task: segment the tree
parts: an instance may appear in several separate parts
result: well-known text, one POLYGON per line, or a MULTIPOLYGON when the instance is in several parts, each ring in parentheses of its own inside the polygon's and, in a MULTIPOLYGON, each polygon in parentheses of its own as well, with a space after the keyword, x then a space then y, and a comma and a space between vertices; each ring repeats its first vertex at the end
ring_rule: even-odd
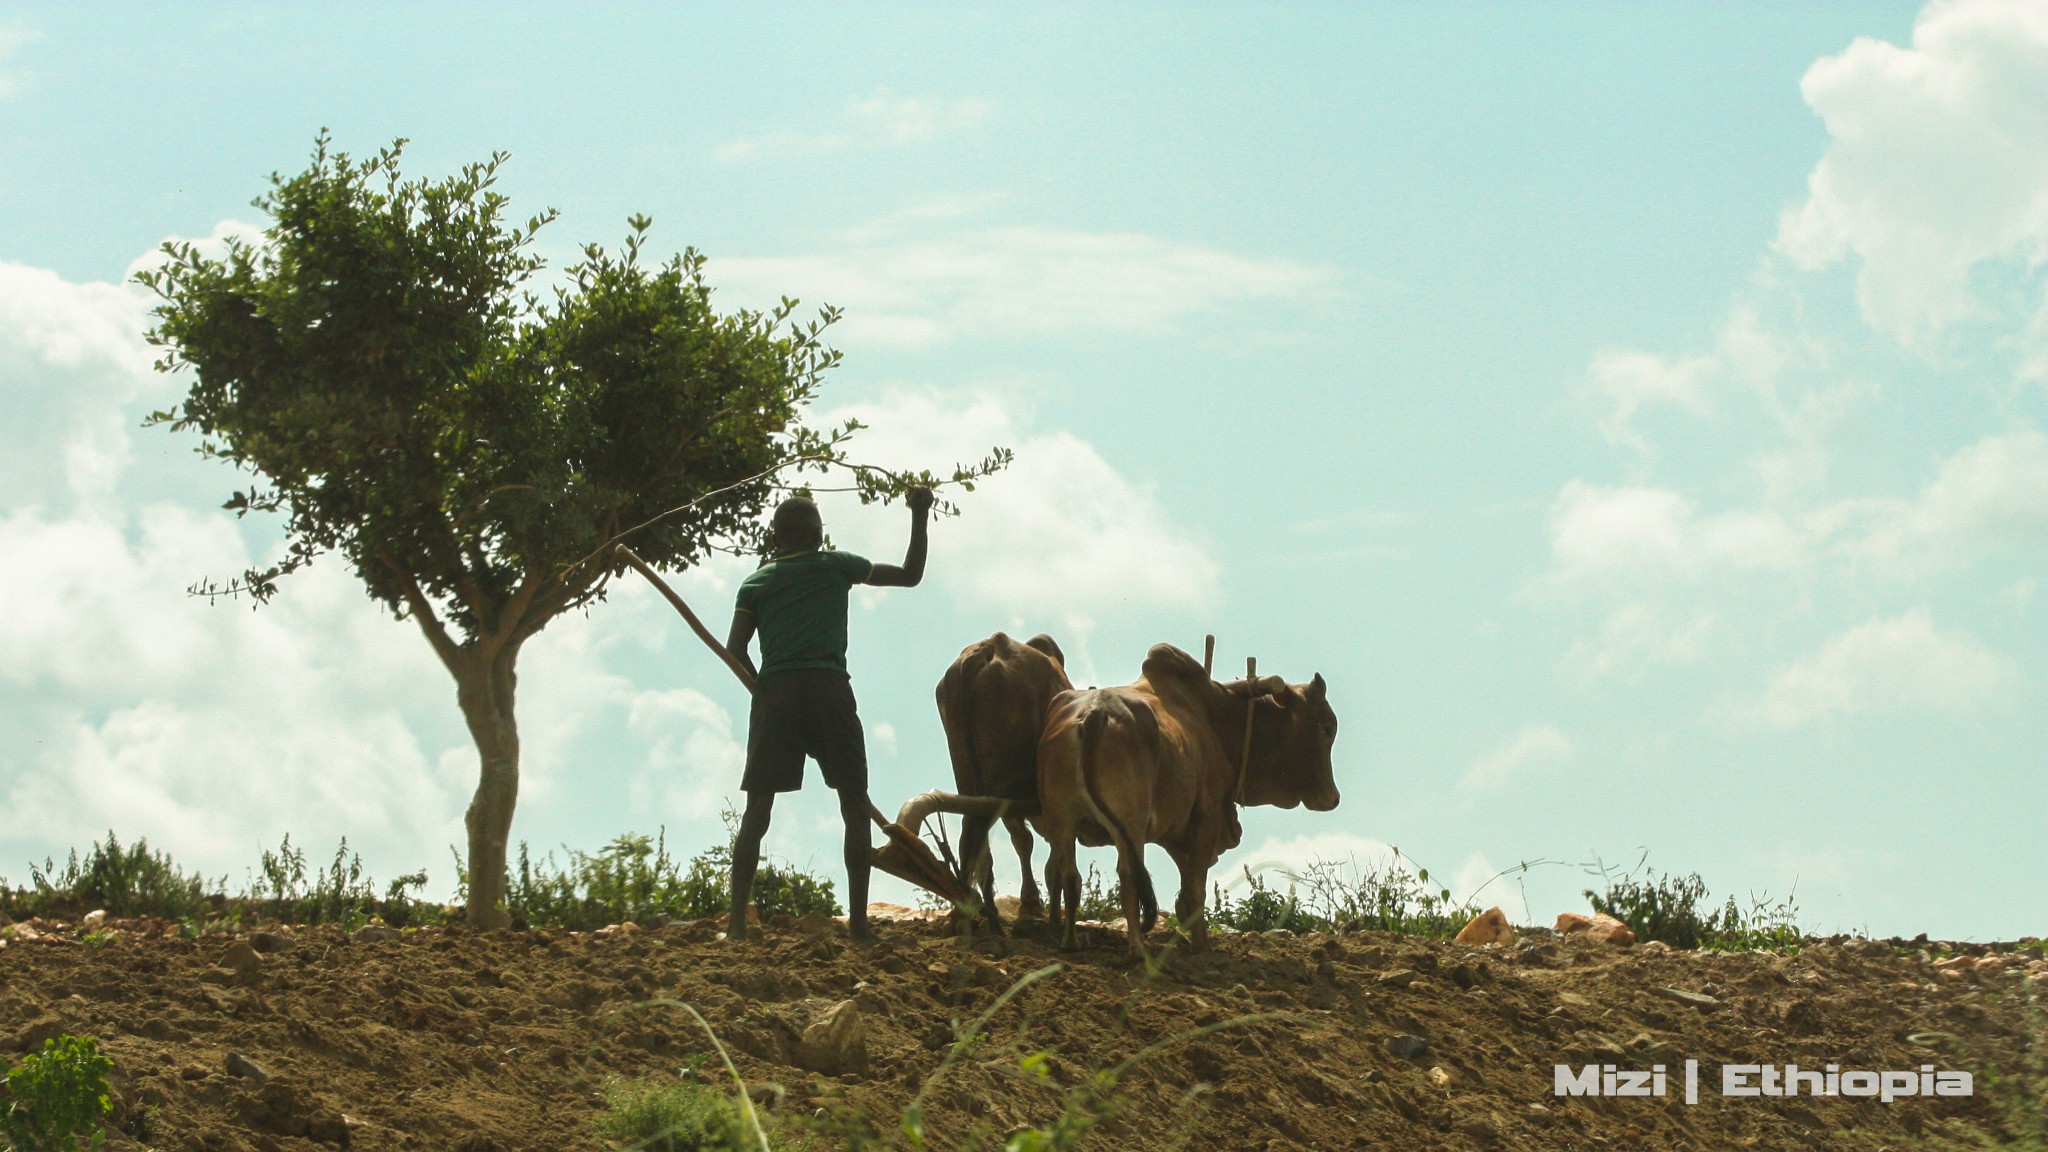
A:
POLYGON ((650 221, 634 216, 622 254, 590 245, 546 304, 528 285, 543 266, 530 244, 554 212, 509 226, 506 197, 492 190, 504 153, 438 181, 404 179, 398 167, 404 140, 362 162, 332 150, 323 131, 307 170, 271 181, 257 204, 273 221, 258 243, 230 241, 219 257, 186 243, 166 244, 162 263, 136 277, 160 297, 148 338, 164 350, 159 370, 193 372, 184 402, 150 420, 199 432, 201 455, 226 460, 260 479, 224 505, 237 513, 282 513, 286 540, 281 558, 225 584, 201 583, 194 594, 270 600, 279 579, 325 553, 339 554, 382 606, 416 623, 456 682, 457 700, 480 756, 479 784, 467 812, 470 921, 503 925, 507 845, 518 789, 515 665, 523 645, 557 616, 598 600, 622 567, 612 545, 626 541, 651 564, 687 568, 715 551, 758 551, 763 505, 813 471, 842 470, 863 502, 890 499, 916 484, 971 483, 1008 463, 1005 449, 942 479, 853 464, 844 453, 856 421, 820 431, 802 422, 824 375, 841 357, 820 340, 836 309, 797 324, 791 298, 768 312, 715 310, 694 249, 652 268, 640 260, 650 221))

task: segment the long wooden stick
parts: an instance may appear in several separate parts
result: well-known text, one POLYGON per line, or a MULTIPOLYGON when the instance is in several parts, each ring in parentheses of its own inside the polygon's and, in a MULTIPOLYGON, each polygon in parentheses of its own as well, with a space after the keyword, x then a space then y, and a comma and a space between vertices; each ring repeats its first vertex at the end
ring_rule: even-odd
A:
POLYGON ((755 686, 753 677, 735 655, 722 644, 672 588, 660 577, 656 571, 628 547, 622 544, 616 546, 617 553, 637 570, 670 602, 700 639, 719 656, 751 694, 755 686))

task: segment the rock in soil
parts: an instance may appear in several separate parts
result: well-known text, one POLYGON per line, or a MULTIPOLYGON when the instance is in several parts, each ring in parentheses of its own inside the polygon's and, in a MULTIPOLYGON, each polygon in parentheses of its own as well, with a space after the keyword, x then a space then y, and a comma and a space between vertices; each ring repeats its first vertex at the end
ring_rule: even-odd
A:
POLYGON ((798 1067, 828 1075, 865 1072, 868 1065, 867 1030, 856 1000, 845 1000, 834 1005, 804 1030, 795 1049, 794 1058, 798 1067))
POLYGON ((1482 946, 1490 944, 1504 946, 1514 943, 1518 936, 1499 907, 1492 907, 1472 919, 1457 935, 1456 942, 1470 946, 1482 946))
POLYGON ((1635 934, 1623 922, 1602 912, 1588 916, 1572 913, 1562 913, 1557 919, 1554 930, 1560 936, 1583 935, 1597 942, 1626 946, 1635 943, 1635 934))

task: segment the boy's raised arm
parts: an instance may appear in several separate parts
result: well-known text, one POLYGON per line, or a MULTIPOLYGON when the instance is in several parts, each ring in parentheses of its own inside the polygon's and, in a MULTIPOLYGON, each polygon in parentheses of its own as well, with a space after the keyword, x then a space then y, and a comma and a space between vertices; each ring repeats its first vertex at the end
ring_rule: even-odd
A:
POLYGON ((911 538, 902 566, 874 564, 867 580, 868 584, 878 586, 915 587, 921 582, 926 562, 928 547, 928 513, 933 501, 933 492, 928 488, 918 487, 910 490, 906 499, 912 514, 911 538))

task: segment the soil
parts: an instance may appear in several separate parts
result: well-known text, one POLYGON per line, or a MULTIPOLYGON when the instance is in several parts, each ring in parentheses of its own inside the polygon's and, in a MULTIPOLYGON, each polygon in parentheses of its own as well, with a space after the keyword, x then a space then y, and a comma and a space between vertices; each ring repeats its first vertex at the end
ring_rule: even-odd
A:
MULTIPOLYGON (((644 1002, 663 996, 695 1005, 777 1109, 794 1117, 861 1118, 888 1132, 922 1088, 931 1147, 952 1149, 976 1128, 994 1137, 1060 1115, 1063 1091, 1153 1042, 1244 1016, 1278 1014, 1169 1045, 1122 1078, 1119 1109, 1086 1143, 1098 1149, 1866 1149, 2027 1144, 2043 1139, 2043 965, 2036 949, 1971 945, 1982 956, 1936 968, 1939 946, 1836 938, 1786 954, 1697 954, 1533 936, 1506 947, 1477 948, 1382 934, 1217 935, 1206 953, 1176 952, 1155 972, 1125 961, 1121 934, 1092 930, 1085 950, 1062 954, 1042 928, 1027 926, 1004 943, 954 938, 943 924, 883 923, 879 942, 854 944, 835 921, 767 924, 756 942, 726 944, 709 922, 587 932, 418 929, 373 943, 330 928, 276 929, 290 950, 253 954, 248 933, 182 939, 163 922, 110 922, 111 937, 33 921, 0 949, 0 1045, 23 1049, 63 1030, 97 1037, 113 1060, 120 1122, 149 1114, 147 1146, 168 1150, 456 1149, 467 1152, 609 1148, 596 1126, 606 1079, 719 1069, 705 1035, 683 1010, 644 1002), (1732 1062, 1858 1069, 1969 1069, 1976 1078, 1971 1098, 1721 1098, 1717 1067, 1732 1062), (850 998, 866 1026, 867 1070, 829 1076, 797 1067, 805 1025, 850 998), (1568 1098, 1553 1094, 1553 1065, 1668 1066, 1666 1098, 1568 1098), (960 1021, 972 1021, 1023 975, 1056 962, 1064 967, 1023 990, 985 1026, 986 1039, 936 1077, 960 1021), (1686 1106, 1680 1085, 1686 1058, 1701 1061, 1701 1102, 1686 1106), (1042 1077, 1020 1072, 1020 1058, 1042 1050, 1042 1077)), ((146 1146, 123 1134, 109 1148, 146 1146)))

